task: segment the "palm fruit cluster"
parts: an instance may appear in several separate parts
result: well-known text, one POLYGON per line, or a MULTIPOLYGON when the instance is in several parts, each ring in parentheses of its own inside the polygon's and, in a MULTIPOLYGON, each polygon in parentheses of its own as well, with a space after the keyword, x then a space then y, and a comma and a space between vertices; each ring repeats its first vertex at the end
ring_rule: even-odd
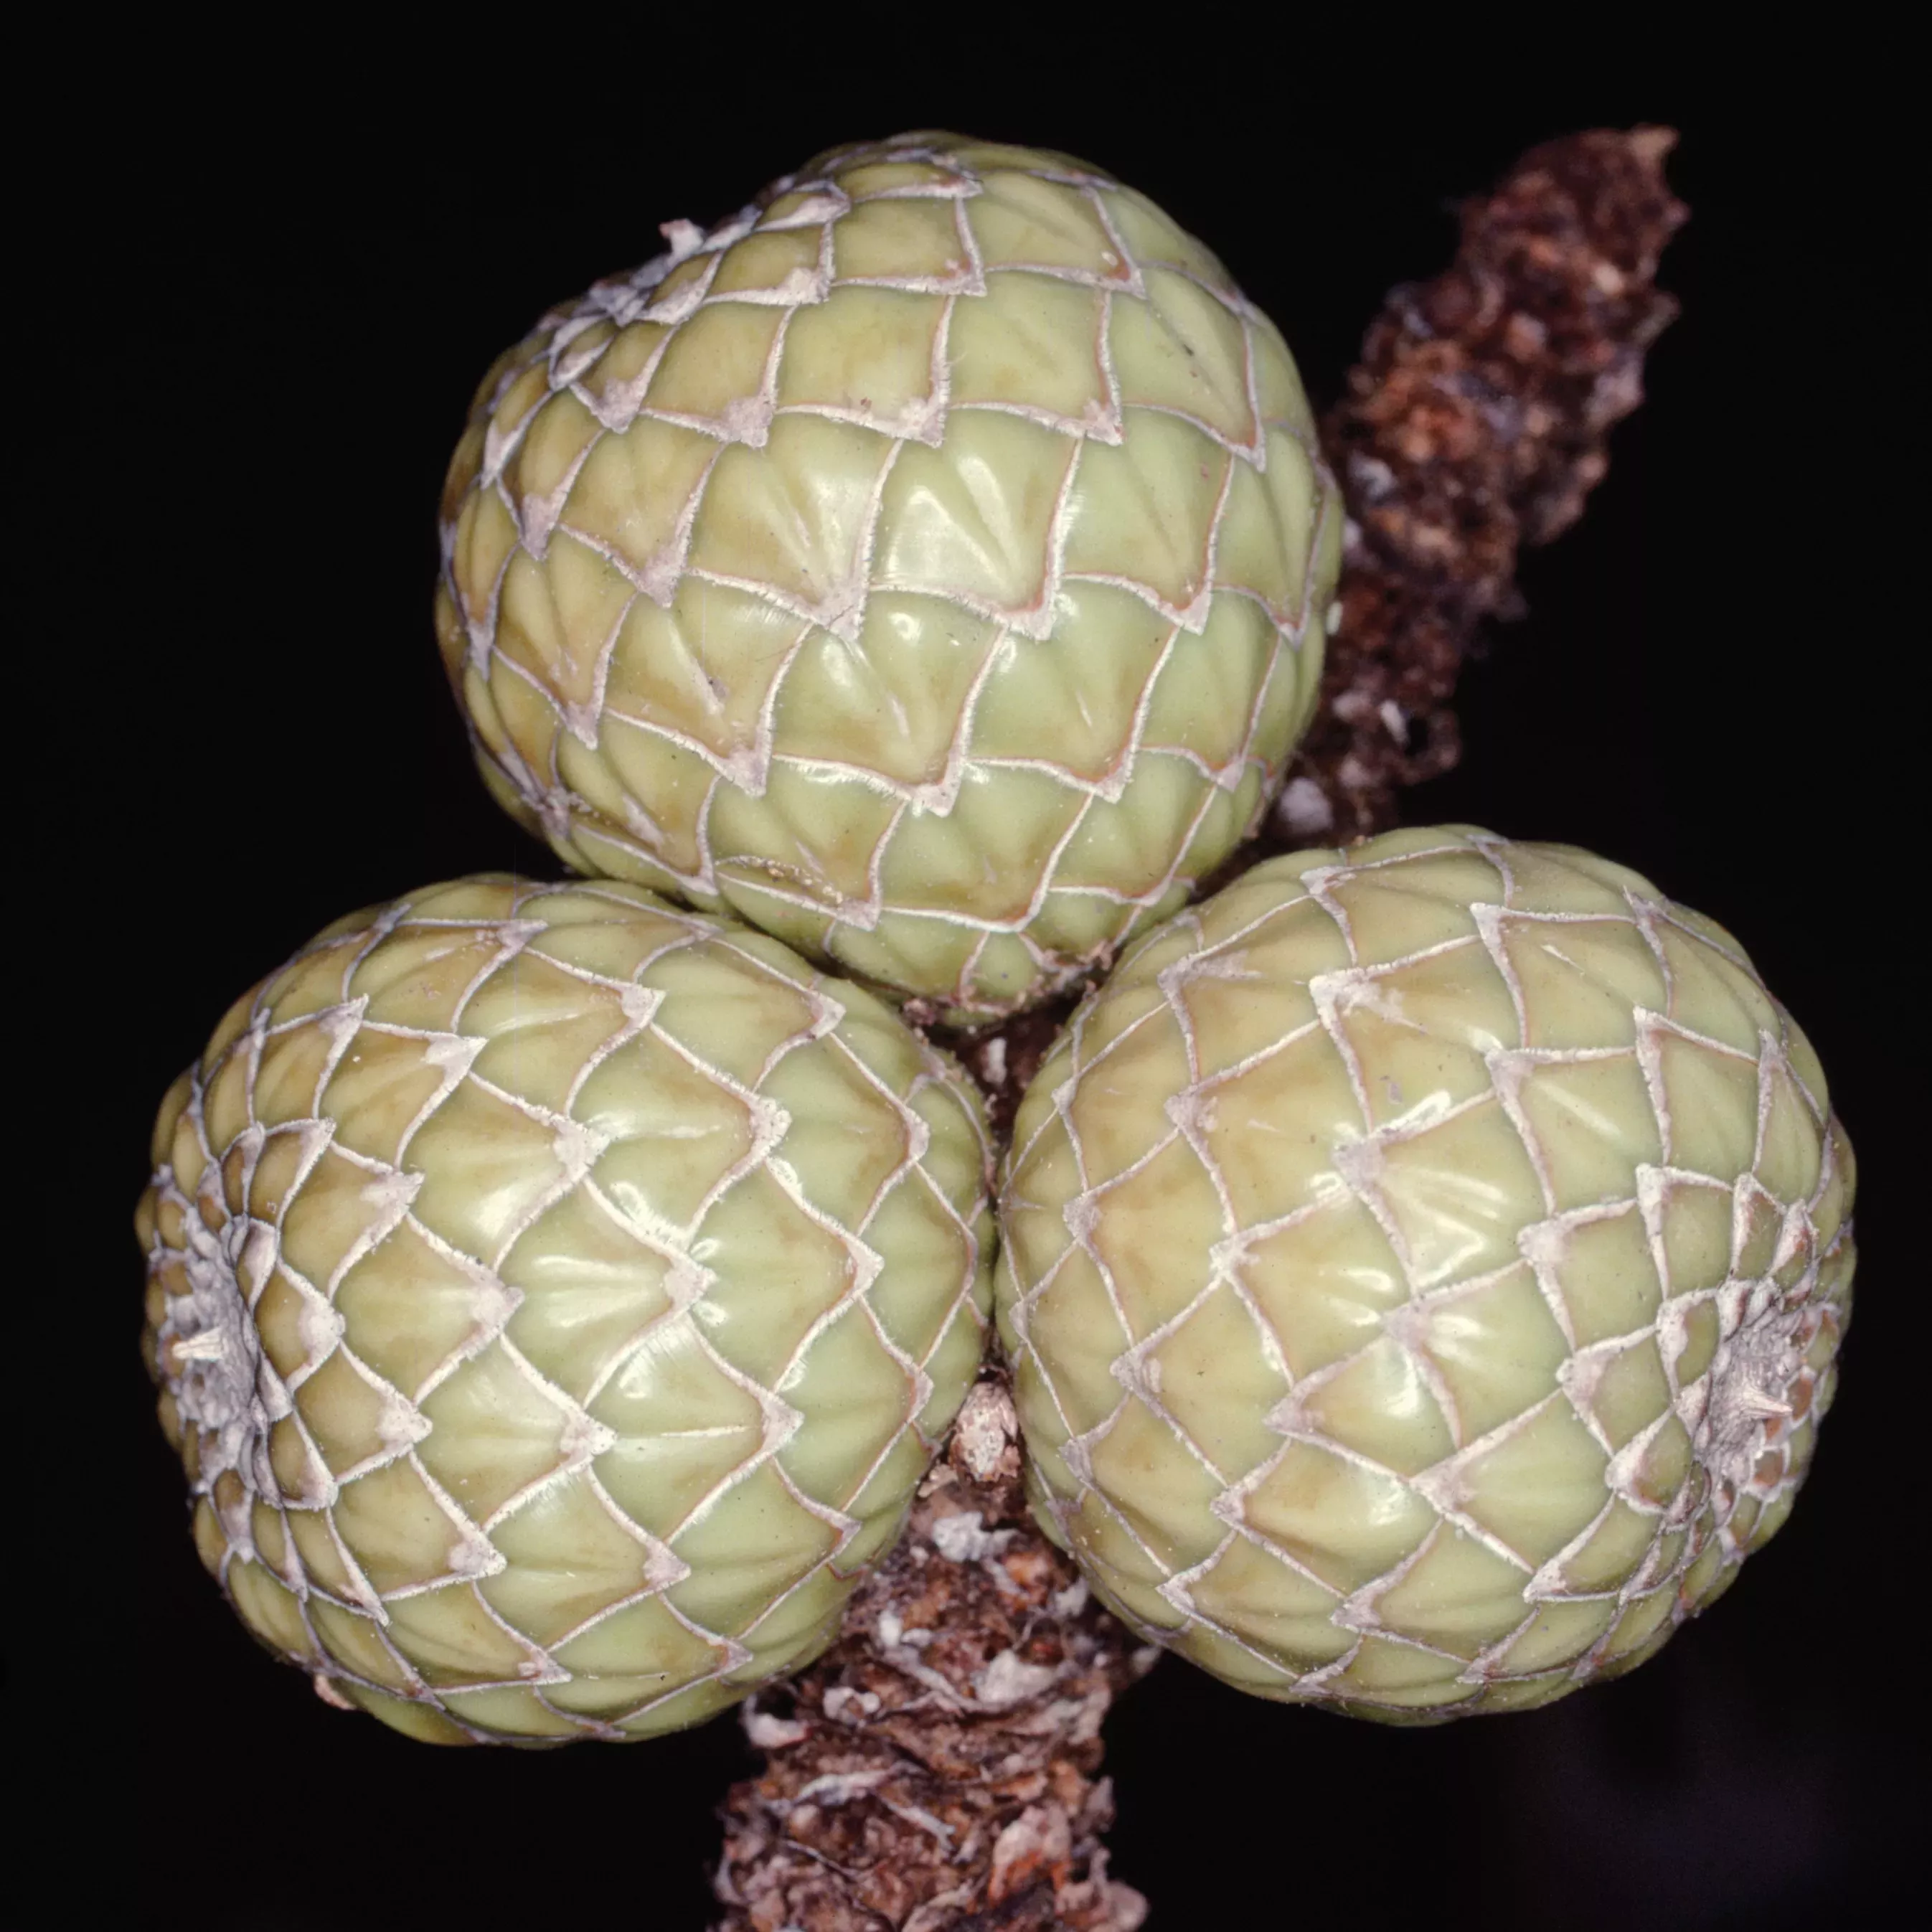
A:
POLYGON ((1078 978, 1132 934, 1175 910, 1252 827, 1312 710, 1341 540, 1342 512, 1288 351, 1215 257, 1130 188, 1063 154, 917 134, 827 153, 710 232, 670 223, 667 254, 550 314, 487 375, 448 476, 436 627, 490 789, 571 866, 730 910, 837 969, 974 1022, 1016 1010, 1078 978))
POLYGON ((1580 851, 1450 827, 1273 860, 1139 942, 1060 1039, 1024 1098, 1004 1181, 996 1303, 1016 1375, 1036 1516, 1133 1628, 1245 1690, 1402 1722, 1541 1703, 1652 1654, 1783 1522, 1809 1460, 1850 1303, 1852 1158, 1812 1048, 1728 933, 1625 869, 1580 851))
POLYGON ((314 1673, 321 1690, 428 1739, 632 1738, 694 1722, 824 1648, 855 1581, 895 1539, 916 1482, 976 1372, 988 1316, 988 1150, 977 1100, 964 1078, 868 993, 821 977, 778 942, 616 883, 550 886, 476 877, 340 920, 236 1004, 161 1108, 138 1226, 149 1261, 145 1350, 191 1484, 196 1544, 251 1630, 314 1673))

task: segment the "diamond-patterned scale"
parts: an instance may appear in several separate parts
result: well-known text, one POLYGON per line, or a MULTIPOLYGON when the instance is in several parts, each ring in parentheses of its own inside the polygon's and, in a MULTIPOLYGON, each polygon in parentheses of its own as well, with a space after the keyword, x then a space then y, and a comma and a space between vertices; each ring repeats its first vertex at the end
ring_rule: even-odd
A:
POLYGON ((344 922, 232 1010, 214 1045, 164 1103, 139 1222, 149 1258, 146 1350, 194 1495, 196 1546, 257 1636, 388 1723, 436 1739, 638 1736, 698 1719, 822 1648, 856 1579, 880 1554, 978 1366, 990 1302, 987 1138, 970 1083, 868 994, 821 976, 771 938, 617 884, 545 886, 485 877, 430 890, 344 922))
POLYGON ((671 252, 553 313, 485 379, 446 488, 437 634, 491 789, 573 866, 731 910, 848 972, 980 1019, 1045 998, 1177 906, 1253 825, 1312 707, 1342 520, 1288 351, 1212 256, 1132 190, 1066 157, 926 135, 822 155, 709 236, 676 224, 671 252))
POLYGON ((1650 1652, 1776 1529, 1808 1466, 1850 1308, 1851 1156, 1808 1044, 1727 934, 1628 871, 1584 854, 1455 827, 1412 829, 1352 848, 1271 860, 1139 941, 1056 1042, 1022 1104, 1004 1182, 996 1300, 1028 1441, 1036 1514, 1132 1625, 1244 1688, 1411 1722, 1543 1702, 1650 1652))

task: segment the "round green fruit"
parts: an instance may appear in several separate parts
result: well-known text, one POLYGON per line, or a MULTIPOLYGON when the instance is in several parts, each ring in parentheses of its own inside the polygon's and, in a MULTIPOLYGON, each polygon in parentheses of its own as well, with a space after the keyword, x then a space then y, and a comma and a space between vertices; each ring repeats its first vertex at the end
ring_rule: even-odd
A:
POLYGON ((636 1737, 694 1722, 812 1658, 831 1640, 854 1583, 893 1542, 915 1486, 977 1371, 989 1298, 988 1142, 969 1082, 869 994, 819 975, 776 940, 616 883, 549 886, 483 876, 435 886, 340 921, 238 1002, 162 1106, 137 1226, 149 1264, 145 1352, 190 1481, 197 1547, 250 1630, 342 1700, 434 1741, 636 1737))
POLYGON ((975 1022, 1016 1010, 1081 977, 1133 933, 1175 910, 1255 824, 1312 708, 1343 516, 1288 350, 1217 260, 1142 196, 1086 164, 1047 152, 920 134, 824 154, 712 231, 668 224, 669 253, 552 312, 485 376, 448 477, 436 627, 492 792, 572 866, 730 910, 838 970, 975 1022))
POLYGON ((1130 1624, 1244 1690, 1407 1722, 1541 1703, 1642 1660, 1721 1589, 1784 1519, 1809 1462, 1850 1304, 1852 1158, 1811 1048, 1728 934, 1628 870, 1582 852, 1450 826, 1272 860, 1138 942, 1066 1031, 1024 1098, 1004 1181, 996 1295, 1002 1340, 1013 1361, 1036 1515, 1130 1624))

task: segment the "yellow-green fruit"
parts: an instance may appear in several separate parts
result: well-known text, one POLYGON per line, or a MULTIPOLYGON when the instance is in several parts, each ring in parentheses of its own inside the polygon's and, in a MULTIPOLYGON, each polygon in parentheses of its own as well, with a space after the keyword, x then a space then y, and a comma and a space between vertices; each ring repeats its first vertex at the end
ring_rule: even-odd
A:
POLYGON ((916 1484, 976 1372, 988 1311, 988 1141, 966 1080, 870 994, 817 974, 777 941, 618 884, 538 886, 496 876, 442 884, 340 921, 237 1003, 161 1108, 137 1229, 149 1258, 145 1351, 191 1482, 196 1545, 251 1630, 316 1676, 318 1690, 432 1741, 636 1737, 695 1722, 822 1650, 857 1579, 892 1543, 916 1484))
POLYGON ((1582 852, 1451 826, 1274 859, 1141 941, 1064 1034, 1024 1099, 1004 1185, 996 1292, 1002 1340, 1014 1360, 1036 1514, 1130 1624, 1245 1690, 1406 1722, 1538 1704, 1640 1661, 1724 1587, 1784 1519, 1809 1461, 1850 1304, 1852 1159, 1813 1050, 1728 934, 1626 869, 1582 852))
POLYGON ((491 790, 571 865, 730 910, 842 970, 974 1019, 1015 1010, 1077 978, 1132 933, 1174 911, 1254 824, 1313 705, 1342 517, 1289 352, 1217 260, 1142 196, 1086 164, 1047 152, 922 134, 824 154, 712 231, 668 224, 668 254, 551 313, 484 378, 448 477, 436 628, 491 790))

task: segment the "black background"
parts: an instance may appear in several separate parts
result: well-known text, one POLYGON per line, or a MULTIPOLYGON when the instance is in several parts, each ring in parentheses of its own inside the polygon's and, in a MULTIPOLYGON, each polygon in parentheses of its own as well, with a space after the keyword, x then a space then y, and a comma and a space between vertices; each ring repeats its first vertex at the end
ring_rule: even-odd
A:
POLYGON ((32 1184, 58 1227, 22 1348, 68 1417, 37 1492, 57 1526, 16 1576, 59 1580, 16 1623, 13 1676, 22 1732, 65 1754, 104 1858, 67 1854, 68 1900, 134 1876, 170 1922, 218 1928, 528 1925, 540 1914, 676 1929, 705 1924, 716 1801, 753 1762, 732 1720, 629 1748, 436 1752, 326 1707, 256 1650, 200 1571, 135 1351, 140 1267, 128 1228, 153 1104, 235 994, 338 913, 446 874, 554 863, 493 808, 472 775, 429 633, 440 475, 481 371, 549 303, 656 251, 658 221, 714 219, 824 145, 909 126, 952 126, 1083 153, 1144 189, 1214 248, 1286 332, 1318 405, 1332 396, 1384 290, 1447 261, 1454 197, 1483 188, 1528 144, 1582 127, 1666 121, 1684 133, 1670 176, 1694 211, 1663 277, 1684 302, 1583 524, 1523 569, 1529 611, 1466 676, 1462 768, 1410 797, 1409 820, 1454 819, 1600 848, 1730 926, 1814 1038, 1861 1157, 1862 1299, 1816 1473, 1790 1523, 1720 1605, 1632 1678, 1537 1712, 1405 1734, 1246 1700, 1178 1662, 1163 1664, 1108 1721, 1116 1870, 1151 1896, 1156 1928, 1283 1924, 1331 1912, 1364 1925, 1778 1929, 1862 1913, 1918 1862, 1924 1605, 1906 1587, 1923 1534, 1924 1269, 1910 1260, 1925 987, 1909 920, 1924 888, 1912 794, 1923 763, 1922 520, 1908 490, 1923 323, 1904 296, 1906 138, 1883 112, 1793 58, 1772 79, 1691 80, 1659 55, 1641 80, 1556 62, 1518 71, 1498 47, 1385 84, 1379 25, 1322 56, 1216 34, 1204 14, 1172 58, 1108 64, 1092 46, 976 64, 935 44, 881 68, 803 40, 655 58, 641 20, 553 45, 539 21, 492 48, 487 78, 427 80, 407 110, 379 110, 348 90, 292 106, 292 53, 249 86, 203 85, 100 132, 116 192, 71 278, 100 342, 61 387, 71 508, 54 520, 55 778, 33 802, 69 883, 40 905, 34 970, 64 1074, 40 1088, 71 1159, 32 1184))

